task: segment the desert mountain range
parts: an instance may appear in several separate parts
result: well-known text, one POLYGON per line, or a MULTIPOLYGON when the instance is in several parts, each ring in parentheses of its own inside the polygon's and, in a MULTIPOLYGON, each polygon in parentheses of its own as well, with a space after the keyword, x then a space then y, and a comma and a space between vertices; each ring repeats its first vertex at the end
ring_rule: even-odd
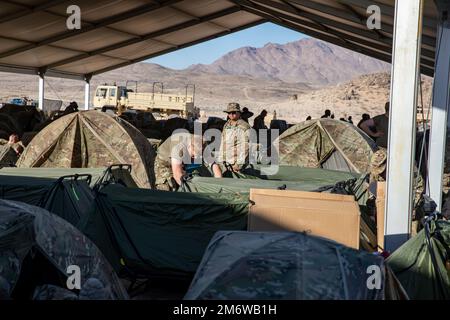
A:
MULTIPOLYGON (((282 45, 270 43, 261 48, 243 47, 228 53, 209 65, 193 65, 183 70, 174 70, 152 63, 139 63, 96 76, 92 81, 93 94, 96 86, 105 83, 123 85, 129 80, 138 80, 140 92, 152 90, 153 82, 163 82, 165 92, 185 93, 186 84, 195 84, 195 101, 197 106, 206 111, 208 115, 225 115, 221 112, 229 101, 237 101, 257 113, 265 107, 270 112, 277 110, 278 117, 283 117, 292 122, 302 121, 308 115, 319 116, 325 107, 335 112, 336 118, 352 115, 356 121, 364 111, 373 114, 381 112, 389 93, 389 64, 374 59, 312 38, 306 38, 282 45)), ((37 98, 38 81, 36 76, 0 73, 0 100, 5 101, 13 97, 24 96, 37 98)), ((52 99, 60 99, 66 102, 74 100, 83 105, 84 87, 83 82, 65 79, 47 78, 46 97, 52 99)), ((187 90, 192 93, 192 86, 187 90)))

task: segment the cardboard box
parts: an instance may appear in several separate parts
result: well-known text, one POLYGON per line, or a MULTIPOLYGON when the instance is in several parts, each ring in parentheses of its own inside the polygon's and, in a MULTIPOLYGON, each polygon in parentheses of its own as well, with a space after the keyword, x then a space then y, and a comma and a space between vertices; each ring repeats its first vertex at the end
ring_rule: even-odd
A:
POLYGON ((248 226, 248 231, 291 231, 304 232, 330 239, 355 249, 359 249, 360 225, 360 214, 359 207, 353 196, 311 192, 280 190, 256 189, 250 189, 250 196, 251 204, 250 208, 248 226))

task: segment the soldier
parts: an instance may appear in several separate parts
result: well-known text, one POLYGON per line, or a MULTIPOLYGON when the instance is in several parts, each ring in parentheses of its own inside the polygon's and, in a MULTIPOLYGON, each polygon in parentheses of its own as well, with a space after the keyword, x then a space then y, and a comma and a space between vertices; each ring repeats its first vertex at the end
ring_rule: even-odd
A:
POLYGON ((322 118, 330 118, 331 116, 331 111, 328 109, 326 109, 324 113, 325 114, 320 117, 322 118))
POLYGON ((190 164, 194 163, 194 159, 200 159, 202 152, 202 137, 187 133, 176 133, 167 139, 157 150, 157 156, 154 164, 156 181, 156 187, 158 190, 171 191, 176 190, 182 183, 182 179, 186 172, 186 166, 190 164))
POLYGON ((249 124, 241 119, 241 111, 239 103, 229 103, 227 108, 224 112, 228 113, 228 120, 225 124, 223 129, 219 160, 220 165, 217 163, 213 163, 212 167, 215 177, 220 177, 222 172, 226 170, 230 170, 234 172, 239 172, 248 163, 249 151, 249 142, 250 130, 251 128, 249 124))
POLYGON ((249 111, 250 110, 246 107, 245 106, 242 110, 241 119, 246 122, 249 123, 249 118, 251 118, 254 114, 253 112, 249 111))
POLYGON ((267 111, 265 109, 261 111, 260 115, 259 115, 254 119, 253 128, 254 129, 257 131, 261 130, 262 129, 267 129, 267 127, 265 124, 264 120, 267 115, 267 111))
POLYGON ((360 124, 360 128, 371 137, 377 137, 376 142, 379 147, 387 148, 388 142, 389 118, 389 109, 390 103, 386 101, 385 108, 385 113, 374 117, 373 119, 369 119, 365 121, 360 124), (371 127, 376 127, 376 132, 372 131, 371 127))

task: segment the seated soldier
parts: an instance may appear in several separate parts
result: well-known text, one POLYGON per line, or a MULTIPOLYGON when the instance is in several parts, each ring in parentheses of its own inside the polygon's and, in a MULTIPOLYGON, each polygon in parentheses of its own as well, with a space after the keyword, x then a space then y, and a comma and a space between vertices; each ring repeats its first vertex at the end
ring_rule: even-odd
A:
POLYGON ((185 133, 176 133, 170 137, 162 144, 158 148, 154 166, 155 170, 156 184, 156 188, 159 190, 172 191, 177 189, 182 184, 182 180, 185 175, 189 165, 196 163, 201 163, 201 157, 203 149, 201 136, 197 136, 187 132, 185 133))

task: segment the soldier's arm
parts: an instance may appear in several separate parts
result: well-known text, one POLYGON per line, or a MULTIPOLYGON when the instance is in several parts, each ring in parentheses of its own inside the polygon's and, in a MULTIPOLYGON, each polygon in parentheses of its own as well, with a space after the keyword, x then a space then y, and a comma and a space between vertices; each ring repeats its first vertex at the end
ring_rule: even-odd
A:
POLYGON ((173 176, 178 185, 181 185, 181 180, 185 172, 184 172, 182 163, 178 160, 174 159, 171 160, 171 164, 173 176))

